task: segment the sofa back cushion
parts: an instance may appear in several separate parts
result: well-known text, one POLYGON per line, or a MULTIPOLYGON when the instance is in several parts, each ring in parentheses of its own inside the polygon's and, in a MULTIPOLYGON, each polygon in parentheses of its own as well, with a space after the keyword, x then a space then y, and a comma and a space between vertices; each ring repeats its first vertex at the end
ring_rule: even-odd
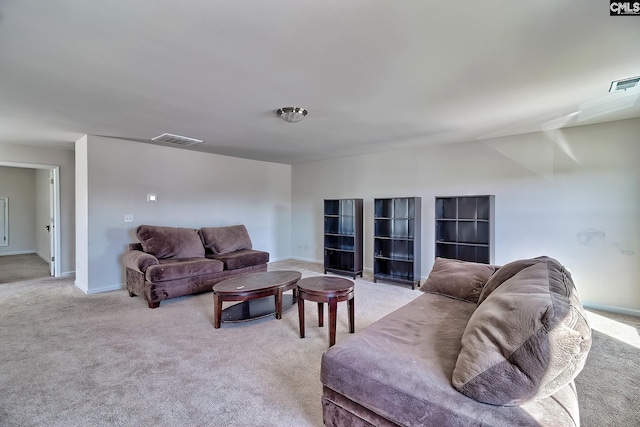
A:
POLYGON ((453 386, 467 396, 482 402, 497 405, 518 405, 549 396, 573 380, 583 368, 591 343, 591 332, 570 275, 558 262, 550 258, 541 258, 503 282, 478 306, 469 320, 461 340, 462 345, 452 377, 453 386))
POLYGON ((214 227, 208 227, 202 228, 198 231, 205 248, 209 248, 213 254, 224 254, 234 252, 243 249, 252 249, 252 243, 245 225, 232 225, 234 226, 214 227))
POLYGON ((544 256, 535 258, 516 260, 501 267, 489 278, 482 290, 477 303, 480 304, 494 291, 503 283, 525 268, 546 260, 551 260, 551 258, 544 256))
POLYGON ((205 251, 196 229, 147 225, 140 225, 136 230, 136 235, 142 245, 143 250, 159 259, 174 258, 191 258, 204 257, 205 251))
POLYGON ((431 271, 425 282, 420 288, 423 292, 435 293, 470 302, 477 303, 482 289, 489 278, 496 271, 496 266, 471 262, 443 258, 437 257, 431 271))

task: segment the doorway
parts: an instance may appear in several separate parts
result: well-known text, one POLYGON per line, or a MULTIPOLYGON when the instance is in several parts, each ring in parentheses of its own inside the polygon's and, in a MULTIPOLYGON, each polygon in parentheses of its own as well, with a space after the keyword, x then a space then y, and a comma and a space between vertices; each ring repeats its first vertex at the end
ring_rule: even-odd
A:
MULTIPOLYGON (((34 226, 41 231, 45 230, 50 250, 48 260, 50 276, 60 277, 61 273, 60 246, 60 231, 58 226, 60 214, 60 195, 59 166, 55 165, 49 165, 0 161, 0 166, 31 169, 35 169, 37 174, 44 175, 48 175, 47 188, 42 191, 42 199, 46 199, 48 214, 34 226)), ((8 239, 10 244, 11 237, 9 234, 8 239)), ((10 224, 10 218, 6 218, 8 219, 10 224)))

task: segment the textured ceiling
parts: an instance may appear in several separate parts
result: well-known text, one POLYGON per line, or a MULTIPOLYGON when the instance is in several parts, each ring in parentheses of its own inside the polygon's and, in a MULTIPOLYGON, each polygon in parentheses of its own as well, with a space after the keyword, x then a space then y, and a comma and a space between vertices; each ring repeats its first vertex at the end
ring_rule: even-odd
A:
POLYGON ((188 149, 290 164, 430 144, 450 143, 636 117, 640 117, 639 90, 608 94, 610 81, 640 75, 640 16, 609 16, 608 2, 589 0, 459 1, 455 2, 411 1, 199 0, 164 1, 140 0, 0 0, 0 142, 69 148, 85 133, 146 142, 165 131, 205 140, 204 144, 188 149), (310 112, 300 123, 288 124, 274 113, 283 106, 302 106, 310 112))

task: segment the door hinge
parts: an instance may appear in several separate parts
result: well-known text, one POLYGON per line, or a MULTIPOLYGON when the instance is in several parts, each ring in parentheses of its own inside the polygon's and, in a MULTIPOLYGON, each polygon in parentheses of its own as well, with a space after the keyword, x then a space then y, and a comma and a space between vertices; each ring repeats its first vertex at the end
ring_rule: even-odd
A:
POLYGON ((55 261, 55 257, 53 255, 51 258, 51 261, 55 261))
POLYGON ((52 184, 54 183, 54 179, 52 177, 50 180, 51 185, 52 184))

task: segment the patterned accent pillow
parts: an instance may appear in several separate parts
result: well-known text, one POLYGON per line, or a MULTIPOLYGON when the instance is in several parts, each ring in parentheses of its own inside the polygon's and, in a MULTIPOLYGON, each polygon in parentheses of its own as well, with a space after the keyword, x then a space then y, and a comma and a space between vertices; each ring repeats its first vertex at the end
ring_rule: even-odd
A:
POLYGON ((496 288, 476 309, 469 320, 461 340, 462 347, 457 359, 452 378, 453 386, 462 393, 478 401, 495 405, 514 406, 549 396, 572 381, 583 368, 591 345, 591 330, 569 273, 556 260, 545 258, 523 269, 496 288))

